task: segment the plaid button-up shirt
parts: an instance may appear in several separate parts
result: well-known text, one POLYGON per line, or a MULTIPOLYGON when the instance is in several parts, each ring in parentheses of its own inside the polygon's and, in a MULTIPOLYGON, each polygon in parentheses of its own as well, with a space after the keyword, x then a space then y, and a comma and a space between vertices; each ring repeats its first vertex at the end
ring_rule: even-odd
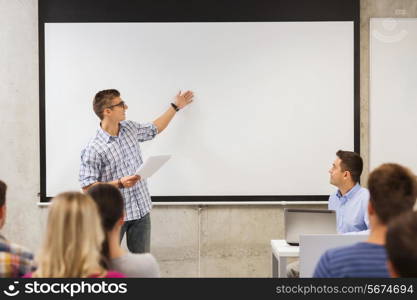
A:
POLYGON ((21 277, 26 274, 33 271, 34 267, 33 254, 18 245, 11 243, 5 239, 1 234, 0 237, 0 277, 5 278, 14 278, 21 277))
MULTIPOLYGON (((113 181, 125 176, 133 175, 141 164, 143 163, 140 143, 154 138, 157 133, 157 127, 152 123, 147 123, 141 124, 131 121, 121 121, 120 128, 118 136, 112 136, 105 131, 100 127, 95 135, 81 152, 81 163, 79 177, 81 187, 85 187, 96 182, 106 182, 113 181)), ((151 199, 146 180, 141 180, 136 184, 129 188, 125 188, 121 189, 124 201, 126 216, 126 221, 139 219, 149 213, 152 206, 151 199)))

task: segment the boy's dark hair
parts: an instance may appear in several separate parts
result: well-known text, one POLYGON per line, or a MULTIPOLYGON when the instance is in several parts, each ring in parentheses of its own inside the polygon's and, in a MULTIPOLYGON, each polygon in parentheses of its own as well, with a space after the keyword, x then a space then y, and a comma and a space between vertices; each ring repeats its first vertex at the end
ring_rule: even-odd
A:
POLYGON ((102 252, 103 256, 108 260, 110 259, 109 252, 108 244, 107 233, 113 229, 117 222, 123 215, 124 209, 124 205, 123 198, 119 190, 115 187, 109 184, 101 183, 100 184, 94 185, 88 190, 88 193, 93 199, 96 203, 98 207, 102 223, 104 233, 106 237, 103 243, 102 252))
POLYGON ((395 217, 407 211, 411 211, 416 201, 417 193, 417 189, 416 176, 408 169, 398 164, 388 163, 380 166, 371 172, 368 179, 368 187, 370 194, 370 201, 381 223, 386 224, 395 217))
POLYGON ((417 223, 417 212, 408 212, 401 215, 396 218, 389 224, 386 239, 386 248, 389 260, 400 277, 417 277, 417 223))
POLYGON ((0 207, 1 207, 5 204, 6 198, 6 194, 7 186, 4 182, 0 180, 0 207))
POLYGON ((340 150, 336 152, 337 157, 341 159, 341 167, 342 171, 349 171, 351 175, 352 179, 355 183, 359 182, 361 174, 362 174, 363 166, 363 161, 359 154, 355 153, 356 152, 340 150))
POLYGON ((103 113, 104 109, 112 105, 112 100, 117 97, 120 97, 120 93, 118 90, 114 89, 109 89, 107 90, 103 90, 98 92, 95 96, 93 102, 93 109, 95 113, 100 119, 101 121, 103 118, 103 113))

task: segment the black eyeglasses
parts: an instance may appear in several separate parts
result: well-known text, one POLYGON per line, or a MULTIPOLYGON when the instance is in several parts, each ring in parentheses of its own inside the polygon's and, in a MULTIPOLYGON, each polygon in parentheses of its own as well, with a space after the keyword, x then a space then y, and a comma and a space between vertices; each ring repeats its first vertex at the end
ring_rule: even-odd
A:
POLYGON ((124 108, 126 107, 126 103, 123 101, 120 102, 120 103, 106 107, 106 108, 111 109, 111 108, 119 106, 120 107, 124 108))

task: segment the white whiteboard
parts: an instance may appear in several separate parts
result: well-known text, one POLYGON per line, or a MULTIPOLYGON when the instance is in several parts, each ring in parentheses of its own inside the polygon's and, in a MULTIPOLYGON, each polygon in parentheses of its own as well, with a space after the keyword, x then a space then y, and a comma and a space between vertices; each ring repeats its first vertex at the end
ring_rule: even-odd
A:
POLYGON ((78 178, 80 150, 94 134, 99 122, 92 110, 92 98, 97 91, 110 88, 118 89, 129 106, 126 118, 141 122, 153 120, 168 108, 169 103, 178 90, 192 89, 195 94, 195 101, 176 116, 168 128, 154 140, 142 144, 144 155, 171 154, 173 158, 149 181, 151 194, 155 196, 212 195, 326 195, 330 188, 328 170, 338 149, 353 150, 354 138, 354 100, 353 73, 354 63, 353 22, 250 22, 242 23, 45 23, 46 196, 52 196, 64 190, 79 188, 78 178))
POLYGON ((417 173, 417 140, 414 133, 417 125, 417 19, 389 19, 373 18, 370 24, 370 101, 369 109, 370 143, 370 169, 374 168, 385 162, 396 162, 409 167, 417 173))

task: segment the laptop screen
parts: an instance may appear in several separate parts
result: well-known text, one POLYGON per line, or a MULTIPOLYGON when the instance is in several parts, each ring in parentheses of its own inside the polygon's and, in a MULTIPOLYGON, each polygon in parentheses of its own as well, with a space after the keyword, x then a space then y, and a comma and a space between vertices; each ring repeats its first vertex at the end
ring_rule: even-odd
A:
POLYGON ((299 245, 299 236, 302 234, 337 234, 336 215, 335 211, 329 210, 307 209, 284 209, 285 235, 285 239, 289 245, 299 245))

